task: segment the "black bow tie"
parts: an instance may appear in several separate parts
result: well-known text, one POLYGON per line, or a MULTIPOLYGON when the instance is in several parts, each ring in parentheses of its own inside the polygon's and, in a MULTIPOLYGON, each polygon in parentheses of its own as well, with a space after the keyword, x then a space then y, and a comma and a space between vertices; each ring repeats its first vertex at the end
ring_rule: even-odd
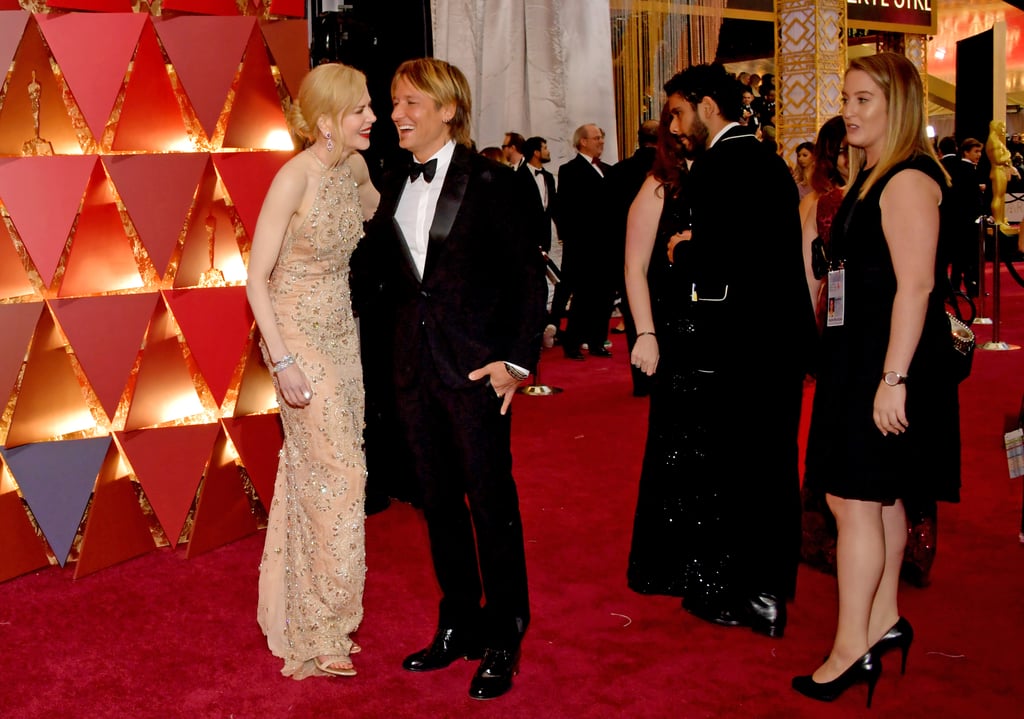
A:
POLYGON ((534 169, 535 175, 542 175, 544 171, 543 169, 534 169))
POLYGON ((437 160, 438 159, 434 158, 425 163, 421 164, 413 161, 409 171, 410 181, 414 181, 422 174, 425 182, 430 183, 436 174, 437 160))

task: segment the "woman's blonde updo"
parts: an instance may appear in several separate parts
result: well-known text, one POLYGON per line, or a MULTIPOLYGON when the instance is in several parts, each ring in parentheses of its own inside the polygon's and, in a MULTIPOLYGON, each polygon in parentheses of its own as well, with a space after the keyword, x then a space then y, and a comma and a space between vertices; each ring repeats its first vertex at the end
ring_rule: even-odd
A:
POLYGON ((297 96, 287 111, 286 119, 293 132, 308 145, 314 144, 322 134, 319 124, 322 118, 334 141, 334 151, 330 154, 336 156, 346 151, 343 145, 343 137, 337 122, 338 118, 349 111, 360 103, 366 91, 366 79, 363 73, 349 66, 339 63, 326 63, 313 68, 302 81, 297 96))

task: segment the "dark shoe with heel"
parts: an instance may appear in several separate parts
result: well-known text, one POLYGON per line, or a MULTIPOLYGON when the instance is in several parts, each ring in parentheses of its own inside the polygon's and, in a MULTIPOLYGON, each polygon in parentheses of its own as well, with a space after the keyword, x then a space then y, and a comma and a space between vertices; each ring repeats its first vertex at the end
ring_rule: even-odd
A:
POLYGON ((782 638, 787 621, 787 613, 785 601, 777 598, 774 594, 761 593, 752 596, 744 604, 743 609, 747 615, 745 623, 755 632, 773 638, 782 638))
POLYGON ((469 693, 470 698, 482 700, 497 698, 511 689, 513 676, 518 673, 519 657, 519 649, 493 649, 489 648, 484 651, 483 658, 470 684, 469 693))
POLYGON ((447 667, 458 658, 464 658, 468 660, 477 659, 482 656, 482 651, 478 643, 469 636, 468 632, 451 628, 440 628, 437 632, 430 645, 424 649, 414 653, 405 658, 402 665, 405 670, 416 672, 422 672, 431 671, 447 667))
POLYGON ((893 649, 897 648, 901 649, 901 674, 905 674, 908 653, 914 637, 913 628, 905 618, 901 617, 874 645, 870 650, 875 656, 880 657, 893 649))
POLYGON ((867 705, 870 709, 874 690, 882 669, 880 660, 870 650, 835 679, 829 682, 819 683, 814 681, 812 675, 796 676, 792 681, 792 688, 807 697, 820 701, 829 702, 836 700, 850 687, 858 683, 868 683, 867 705))

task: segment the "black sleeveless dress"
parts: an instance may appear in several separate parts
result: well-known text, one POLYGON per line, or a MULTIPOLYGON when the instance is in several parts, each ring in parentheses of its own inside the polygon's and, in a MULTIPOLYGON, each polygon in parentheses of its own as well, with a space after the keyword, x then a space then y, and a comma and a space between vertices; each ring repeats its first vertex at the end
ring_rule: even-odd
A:
POLYGON ((901 170, 917 169, 931 176, 943 189, 946 185, 939 165, 930 157, 918 156, 896 166, 872 186, 864 200, 856 199, 869 171, 862 171, 839 209, 832 228, 833 262, 845 261, 845 325, 824 328, 806 460, 806 481, 823 491, 844 498, 890 503, 897 499, 959 501, 960 477, 959 389, 950 367, 952 349, 949 326, 944 309, 946 249, 940 245, 935 266, 935 287, 929 299, 923 331, 907 373, 907 430, 899 435, 883 436, 872 421, 873 403, 883 372, 897 281, 881 223, 880 196, 888 181, 901 170))

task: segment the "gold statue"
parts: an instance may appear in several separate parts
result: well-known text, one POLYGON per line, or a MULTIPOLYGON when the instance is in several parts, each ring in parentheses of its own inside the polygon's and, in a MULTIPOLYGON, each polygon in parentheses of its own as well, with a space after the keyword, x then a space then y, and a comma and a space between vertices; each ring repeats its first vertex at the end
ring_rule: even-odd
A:
POLYGON ((210 287, 223 286, 225 281, 223 274, 215 265, 215 249, 217 220, 211 210, 205 221, 205 227, 207 235, 209 263, 209 268, 200 275, 199 286, 204 287, 210 287))
POLYGON ((26 86, 30 101, 33 121, 34 137, 23 144, 22 154, 32 156, 50 156, 54 154, 51 143, 41 137, 41 122, 40 117, 42 88, 36 77, 36 71, 32 69, 30 83, 26 86))
POLYGON ((1006 126, 1004 121, 994 120, 990 122, 990 131, 985 147, 987 156, 991 165, 990 176, 992 194, 991 207, 993 222, 1001 233, 1008 236, 1018 234, 1018 228, 1012 227, 1006 220, 1005 204, 1008 180, 1011 175, 1019 177, 1019 173, 1012 163, 1012 157, 1005 143, 1006 126))

